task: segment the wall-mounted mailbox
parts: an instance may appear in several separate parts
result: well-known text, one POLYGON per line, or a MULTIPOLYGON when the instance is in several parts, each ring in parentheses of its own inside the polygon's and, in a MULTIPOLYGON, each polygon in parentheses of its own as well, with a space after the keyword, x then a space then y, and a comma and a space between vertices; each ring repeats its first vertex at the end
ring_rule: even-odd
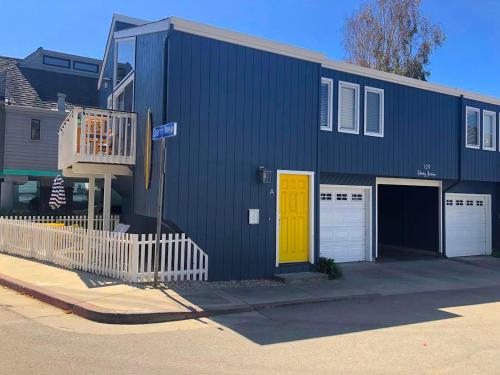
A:
POLYGON ((249 209, 249 224, 254 225, 259 224, 260 209, 249 209))

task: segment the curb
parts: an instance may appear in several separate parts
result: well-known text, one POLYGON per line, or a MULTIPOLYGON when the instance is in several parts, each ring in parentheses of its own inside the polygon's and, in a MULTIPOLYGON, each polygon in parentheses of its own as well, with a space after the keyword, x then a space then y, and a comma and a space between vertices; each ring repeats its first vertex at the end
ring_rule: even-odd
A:
POLYGON ((100 323, 113 324, 142 324, 157 323, 202 318, 213 316, 255 311, 267 308, 305 304, 338 301, 359 298, 376 296, 378 294, 368 294, 340 297, 315 297, 303 299, 264 303, 248 304, 243 303, 239 305, 217 309, 205 310, 181 311, 176 312, 170 311, 143 311, 139 312, 114 310, 100 307, 87 302, 81 302, 71 297, 54 292, 46 288, 16 279, 6 275, 0 274, 0 285, 21 293, 28 295, 40 301, 48 304, 86 319, 100 323))

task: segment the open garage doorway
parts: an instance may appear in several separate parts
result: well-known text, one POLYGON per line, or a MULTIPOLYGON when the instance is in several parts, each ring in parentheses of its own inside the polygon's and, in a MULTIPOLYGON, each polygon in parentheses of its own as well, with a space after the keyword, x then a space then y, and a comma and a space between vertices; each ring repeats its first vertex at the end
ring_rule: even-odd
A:
POLYGON ((432 186, 425 185, 426 182, 416 185, 411 185, 411 180, 406 180, 402 183, 397 184, 398 180, 386 183, 377 183, 377 260, 411 260, 435 258, 441 256, 441 212, 440 185, 432 186))

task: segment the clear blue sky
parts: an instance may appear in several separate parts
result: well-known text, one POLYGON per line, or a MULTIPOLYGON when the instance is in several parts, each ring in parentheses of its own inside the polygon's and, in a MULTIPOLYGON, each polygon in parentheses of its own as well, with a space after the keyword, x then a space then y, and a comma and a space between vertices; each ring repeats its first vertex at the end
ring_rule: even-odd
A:
MULTIPOLYGON (((118 13, 149 20, 155 20, 174 15, 322 52, 334 59, 343 59, 342 28, 344 18, 359 7, 360 0, 257 0, 253 1, 223 0, 198 1, 192 0, 141 0, 137 1, 95 0, 72 0, 68 1, 38 0, 0 0, 0 55, 18 57, 23 57, 39 47, 102 59, 112 14, 118 13)), ((500 0, 455 0, 451 1, 423 0, 424 12, 441 25, 447 36, 446 44, 432 56, 430 81, 500 97, 500 0)))

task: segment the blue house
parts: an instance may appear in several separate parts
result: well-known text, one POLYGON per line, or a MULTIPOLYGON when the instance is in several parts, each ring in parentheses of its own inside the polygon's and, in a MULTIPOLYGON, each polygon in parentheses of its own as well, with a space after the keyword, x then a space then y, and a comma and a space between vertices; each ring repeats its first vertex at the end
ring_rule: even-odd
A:
POLYGON ((209 279, 214 280, 260 278, 279 273, 312 270, 320 257, 334 258, 337 262, 371 261, 385 258, 406 259, 428 257, 486 255, 499 246, 497 193, 500 179, 500 142, 497 127, 500 99, 399 76, 328 59, 322 54, 173 17, 153 23, 114 15, 98 84, 100 107, 137 113, 136 159, 131 178, 127 177, 129 196, 125 199, 124 220, 138 230, 153 230, 157 201, 159 146, 148 146, 148 110, 151 114, 152 126, 173 121, 178 123, 178 136, 167 141, 165 187, 163 212, 164 230, 185 232, 208 254, 210 261, 209 279))

